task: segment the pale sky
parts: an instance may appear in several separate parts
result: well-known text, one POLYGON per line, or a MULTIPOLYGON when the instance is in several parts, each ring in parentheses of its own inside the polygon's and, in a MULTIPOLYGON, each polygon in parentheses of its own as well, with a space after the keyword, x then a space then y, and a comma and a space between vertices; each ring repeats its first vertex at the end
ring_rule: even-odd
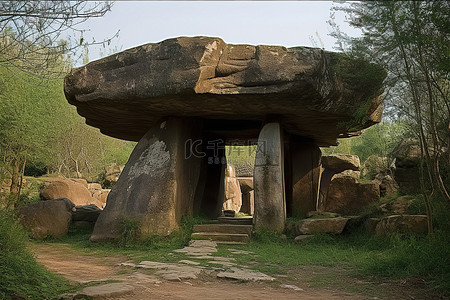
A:
MULTIPOLYGON (((158 42, 169 38, 181 36, 197 36, 202 35, 222 38, 226 43, 233 43, 279 45, 288 47, 297 46, 312 46, 323 47, 328 50, 333 50, 336 41, 329 35, 331 28, 327 23, 330 16, 330 9, 333 5, 333 1, 191 1, 116 1, 111 10, 103 18, 91 19, 80 26, 91 30, 83 35, 87 41, 92 41, 93 36, 98 41, 112 36, 120 29, 119 37, 106 50, 99 46, 90 47, 89 56, 91 61, 99 58, 103 55, 110 55, 110 49, 124 50, 136 46, 152 42, 158 42), (316 45, 310 40, 314 38, 316 45)), ((345 25, 342 13, 337 20, 346 32, 355 35, 359 32, 345 25)))

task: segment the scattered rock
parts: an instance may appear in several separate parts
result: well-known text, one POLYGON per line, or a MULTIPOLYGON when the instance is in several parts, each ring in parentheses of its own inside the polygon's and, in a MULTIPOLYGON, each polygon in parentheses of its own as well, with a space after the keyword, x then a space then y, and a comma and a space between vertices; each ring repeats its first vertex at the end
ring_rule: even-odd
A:
POLYGON ((111 283, 109 284, 92 286, 84 288, 84 289, 74 295, 73 299, 102 299, 112 297, 117 297, 129 294, 134 290, 133 286, 121 283, 111 283))
POLYGON ((189 256, 201 257, 202 256, 208 256, 215 252, 217 252, 217 246, 216 242, 208 240, 191 240, 189 244, 189 246, 185 247, 182 249, 177 249, 172 252, 183 253, 184 253, 189 256))
POLYGON ((202 272, 203 268, 201 267, 194 267, 185 265, 181 265, 170 263, 164 263, 148 261, 143 261, 138 264, 134 265, 129 263, 121 264, 127 266, 132 266, 136 268, 153 269, 159 270, 155 274, 160 276, 165 279, 171 281, 180 281, 184 279, 196 279, 198 274, 202 272))
POLYGON ((51 200, 43 201, 33 204, 28 205, 22 208, 19 213, 21 222, 26 229, 30 231, 32 236, 37 239, 42 239, 48 236, 57 237, 64 236, 67 232, 71 221, 73 204, 67 199, 55 199, 51 200))
POLYGON ((276 279, 272 277, 258 271, 251 270, 247 269, 241 269, 234 267, 230 269, 232 272, 228 271, 224 272, 219 272, 217 275, 218 278, 222 278, 229 279, 244 281, 273 281, 276 279))
POLYGON ((73 221, 85 221, 95 223, 102 210, 97 206, 93 204, 89 204, 91 205, 77 206, 76 205, 75 210, 72 214, 72 217, 73 221))
POLYGON ((314 236, 312 235, 299 235, 294 238, 294 242, 297 244, 302 243, 304 242, 314 236))
POLYGON ((299 286, 293 285, 281 284, 280 286, 281 288, 290 289, 296 291, 304 291, 303 289, 298 287, 299 286))
POLYGON ((427 215, 392 215, 384 218, 380 220, 376 226, 375 231, 375 235, 383 235, 391 233, 409 233, 424 234, 428 232, 427 221, 427 215))
POLYGON ((314 219, 307 219, 301 220, 297 222, 289 224, 288 229, 290 231, 297 235, 307 235, 317 233, 324 233, 341 234, 345 227, 349 219, 350 218, 336 217, 338 218, 314 219))
POLYGON ((180 260, 179 263, 190 265, 200 265, 200 262, 197 262, 189 260, 180 260))
POLYGON ((350 170, 359 171, 360 169, 360 162, 359 157, 355 155, 337 154, 333 154, 322 157, 322 166, 326 169, 332 170, 336 173, 342 172, 346 170, 350 170))

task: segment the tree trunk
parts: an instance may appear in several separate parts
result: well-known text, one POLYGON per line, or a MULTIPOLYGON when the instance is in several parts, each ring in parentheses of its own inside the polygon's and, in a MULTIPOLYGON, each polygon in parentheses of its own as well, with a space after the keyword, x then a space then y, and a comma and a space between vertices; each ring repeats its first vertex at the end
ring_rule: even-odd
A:
POLYGON ((18 194, 19 190, 20 182, 20 162, 17 158, 13 161, 12 165, 11 184, 10 189, 10 193, 14 194, 18 194))

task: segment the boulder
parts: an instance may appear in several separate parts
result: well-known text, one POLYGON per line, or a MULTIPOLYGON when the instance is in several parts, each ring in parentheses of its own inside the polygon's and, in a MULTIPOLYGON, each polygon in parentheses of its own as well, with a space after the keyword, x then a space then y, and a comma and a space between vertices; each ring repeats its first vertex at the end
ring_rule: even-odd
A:
POLYGON ((383 197, 388 197, 394 194, 398 191, 399 187, 397 183, 390 175, 385 175, 387 176, 382 176, 380 186, 380 196, 383 197))
POLYGON ((124 168, 124 166, 117 165, 116 163, 113 163, 109 165, 105 168, 104 179, 104 181, 105 185, 110 187, 118 181, 120 175, 124 168))
POLYGON ((407 214, 409 208, 414 201, 414 200, 415 199, 410 196, 402 196, 390 202, 384 204, 379 207, 383 211, 381 212, 397 214, 401 215, 406 214, 407 214))
POLYGON ((332 180, 325 197, 321 204, 319 202, 319 210, 322 211, 333 212, 343 214, 350 214, 358 211, 365 206, 372 204, 380 199, 380 190, 378 181, 374 181, 367 183, 359 183, 354 177, 346 176, 342 176, 332 180))
POLYGON ((322 157, 322 167, 333 171, 337 174, 346 170, 360 171, 360 162, 359 157, 355 155, 337 154, 333 154, 322 157))
POLYGON ((99 183, 88 183, 88 190, 92 192, 91 193, 94 191, 101 190, 102 188, 101 184, 99 183))
POLYGON ((75 210, 72 214, 72 220, 75 221, 86 221, 95 223, 97 220, 102 210, 94 204, 89 204, 91 205, 77 206, 76 205, 75 210))
POLYGON ((72 209, 75 205, 67 199, 55 199, 40 202, 26 206, 21 209, 19 214, 21 223, 31 234, 31 236, 37 239, 42 239, 48 236, 55 237, 60 237, 66 235, 72 216, 72 209))
POLYGON ((236 175, 235 171, 234 166, 228 165, 226 169, 225 180, 225 194, 223 206, 223 210, 232 210, 236 212, 239 212, 242 205, 242 195, 239 182, 235 175, 236 175))
POLYGON ((320 233, 341 234, 345 227, 349 219, 350 218, 339 217, 334 218, 314 219, 305 219, 289 224, 288 229, 291 232, 296 235, 306 235, 311 234, 320 233))
POLYGON ((75 181, 71 179, 58 178, 49 183, 40 193, 40 197, 45 200, 48 200, 60 198, 67 198, 71 200, 76 206, 94 204, 101 208, 103 204, 98 200, 93 198, 91 194, 87 188, 87 182, 84 186, 83 182, 75 181))
POLYGON ((286 215, 283 168, 282 133, 281 128, 279 123, 273 122, 265 125, 262 129, 258 140, 262 142, 258 146, 258 150, 256 154, 255 162, 254 181, 255 201, 254 216, 253 220, 255 228, 263 228, 278 232, 283 232, 285 225, 286 215))
POLYGON ((88 183, 86 179, 80 178, 71 178, 71 180, 75 182, 80 183, 86 188, 88 188, 88 183))
POLYGON ((393 233, 409 233, 424 234, 428 232, 427 221, 427 215, 393 215, 381 219, 377 224, 375 228, 375 235, 383 235, 393 233))
POLYGON ((379 66, 360 60, 353 60, 341 54, 308 47, 257 46, 228 44, 219 38, 211 37, 178 37, 129 49, 73 69, 65 78, 64 89, 67 100, 77 107, 78 114, 86 118, 87 123, 100 129, 102 133, 121 139, 139 141, 149 129, 159 125, 164 117, 194 117, 208 120, 207 131, 214 132, 220 129, 223 139, 255 138, 268 115, 277 115, 283 119, 283 127, 288 133, 309 138, 321 146, 335 145, 337 137, 348 137, 357 132, 380 121, 382 108, 382 85, 386 72, 379 66), (357 79, 347 74, 368 74, 357 79))

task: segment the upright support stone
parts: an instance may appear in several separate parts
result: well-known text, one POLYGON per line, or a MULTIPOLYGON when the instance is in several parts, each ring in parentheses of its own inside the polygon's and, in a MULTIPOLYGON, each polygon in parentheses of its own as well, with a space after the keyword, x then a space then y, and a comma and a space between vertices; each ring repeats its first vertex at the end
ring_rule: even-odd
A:
POLYGON ((319 191, 321 170, 321 150, 314 142, 304 142, 293 139, 291 142, 290 147, 292 179, 291 183, 292 185, 292 199, 290 204, 291 211, 291 215, 295 217, 300 216, 305 216, 310 211, 315 211, 317 207, 317 203, 319 195, 319 191))
POLYGON ((192 215, 194 203, 194 198, 199 176, 201 159, 185 151, 186 141, 199 139, 201 135, 201 123, 192 119, 170 119, 151 129, 146 133, 135 147, 119 179, 112 189, 108 196, 107 204, 97 221, 90 241, 118 240, 125 229, 122 225, 128 222, 135 222, 142 237, 150 234, 167 235, 178 228, 181 218, 186 215, 192 215))
POLYGON ((286 217, 284 174, 284 162, 282 133, 279 123, 268 123, 262 128, 258 140, 258 148, 255 160, 254 182, 255 194, 254 228, 263 228, 278 232, 282 232, 284 229, 286 217))

